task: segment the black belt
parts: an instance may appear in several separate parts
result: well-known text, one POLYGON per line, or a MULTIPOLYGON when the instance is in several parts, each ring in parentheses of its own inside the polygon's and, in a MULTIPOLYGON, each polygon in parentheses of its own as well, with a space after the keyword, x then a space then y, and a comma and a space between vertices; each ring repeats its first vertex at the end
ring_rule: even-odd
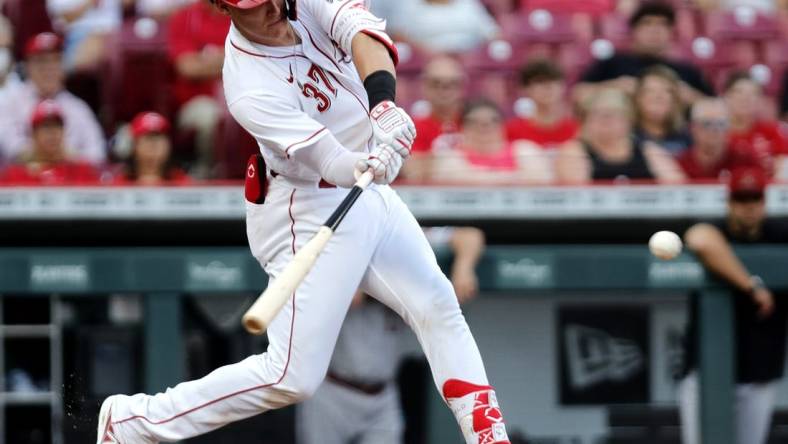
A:
POLYGON ((332 382, 342 386, 356 390, 368 395, 377 395, 384 391, 387 385, 385 382, 368 384, 349 380, 341 377, 332 372, 329 371, 325 377, 332 382))

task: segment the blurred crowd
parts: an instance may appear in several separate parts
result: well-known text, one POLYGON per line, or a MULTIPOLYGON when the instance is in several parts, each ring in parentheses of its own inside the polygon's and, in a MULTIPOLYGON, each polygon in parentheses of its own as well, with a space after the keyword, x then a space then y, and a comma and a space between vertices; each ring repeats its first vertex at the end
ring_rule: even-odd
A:
MULTIPOLYGON (((412 112, 419 134, 402 179, 414 182, 481 184, 582 184, 597 181, 654 181, 661 183, 726 180, 733 168, 756 167, 777 181, 788 177, 788 0, 678 0, 661 2, 629 0, 372 0, 371 9, 386 20, 400 52, 398 102, 412 112)), ((4 16, 0 16, 0 184, 181 184, 243 177, 244 161, 257 145, 229 116, 222 96, 221 79, 225 37, 230 21, 204 0, 0 0, 4 16)))

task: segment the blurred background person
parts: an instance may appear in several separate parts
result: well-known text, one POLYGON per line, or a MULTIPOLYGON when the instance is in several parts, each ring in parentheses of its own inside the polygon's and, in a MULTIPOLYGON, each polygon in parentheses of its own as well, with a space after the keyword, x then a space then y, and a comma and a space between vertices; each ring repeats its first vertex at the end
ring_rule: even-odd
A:
POLYGON ((578 123, 572 115, 565 102, 565 97, 567 89, 565 75, 559 66, 548 60, 542 59, 530 62, 523 67, 520 72, 520 85, 528 98, 533 101, 534 107, 533 114, 527 117, 514 117, 507 122, 507 136, 509 140, 525 140, 547 149, 555 148, 564 143, 575 138, 579 127, 578 123))
POLYGON ((391 6, 381 11, 388 20, 388 28, 396 40, 407 42, 427 53, 458 53, 472 50, 495 38, 499 32, 498 24, 479 0, 402 0, 388 3, 396 3, 396 7, 391 6))
POLYGON ((634 98, 637 119, 635 131, 635 136, 644 141, 651 141, 659 145, 675 156, 679 155, 687 149, 691 142, 687 131, 685 119, 685 108, 680 96, 680 80, 673 70, 663 65, 656 65, 646 69, 638 80, 637 87, 634 98))
POLYGON ((172 165, 171 156, 172 147, 169 135, 170 123, 164 116, 154 112, 144 112, 137 115, 131 123, 132 149, 132 154, 127 164, 126 170, 116 181, 121 184, 153 185, 168 184, 186 184, 190 182, 189 177, 181 170, 172 165))
POLYGON ((10 21, 5 17, 0 14, 0 101, 5 101, 5 95, 14 88, 20 85, 20 80, 15 70, 15 61, 13 52, 14 38, 14 28, 10 21))
POLYGON ((195 1, 196 0, 136 0, 135 4, 137 15, 150 17, 161 20, 166 19, 179 9, 195 1))
POLYGON ((64 84, 65 75, 62 64, 62 49, 60 37, 52 33, 42 33, 30 38, 25 47, 25 69, 29 79, 8 94, 6 101, 0 103, 0 119, 5 123, 0 126, 0 149, 8 159, 18 156, 30 143, 29 134, 27 128, 34 109, 42 100, 51 99, 59 105, 65 118, 65 142, 75 159, 97 165, 103 164, 106 159, 106 146, 103 132, 93 112, 85 102, 66 90, 64 84))
POLYGON ((403 166, 402 177, 414 181, 427 180, 431 161, 431 152, 435 141, 439 136, 446 135, 453 138, 458 133, 467 84, 467 75, 463 67, 455 58, 445 55, 439 55, 428 61, 424 68, 421 78, 422 88, 426 109, 422 115, 414 114, 414 123, 417 131, 417 135, 412 148, 412 156, 403 166))
MULTIPOLYGON (((777 219, 767 218, 765 200, 766 173, 757 168, 734 170, 731 181, 726 220, 717 224, 702 223, 693 226, 685 234, 686 245, 699 259, 708 271, 721 278, 735 293, 731 299, 734 309, 735 331, 735 406, 736 416, 735 431, 738 444, 766 444, 779 381, 783 377, 786 345, 786 306, 784 295, 773 295, 762 279, 748 271, 731 248, 731 244, 738 245, 788 243, 788 224, 777 219)), ((700 444, 699 415, 697 328, 698 318, 698 300, 692 298, 690 317, 685 343, 686 375, 680 384, 678 393, 682 431, 683 444, 700 444)))
POLYGON ((629 20, 631 45, 628 51, 621 51, 606 59, 597 61, 582 74, 580 82, 575 88, 574 97, 579 104, 594 91, 602 88, 615 87, 629 94, 634 94, 637 87, 637 79, 645 69, 654 65, 666 65, 676 72, 681 80, 680 90, 682 101, 686 104, 690 104, 704 95, 713 95, 714 91, 698 68, 687 61, 674 59, 670 53, 674 46, 673 32, 675 23, 675 11, 669 3, 657 1, 647 1, 642 3, 629 20))
POLYGON ((739 158, 750 158, 756 160, 761 168, 771 177, 782 170, 782 165, 788 158, 788 141, 783 134, 779 122, 762 120, 759 116, 764 102, 762 86, 753 79, 747 71, 733 73, 727 80, 724 89, 724 97, 728 105, 730 116, 730 123, 729 144, 733 155, 739 158))
POLYGON ((556 160, 557 180, 562 183, 581 184, 599 180, 655 180, 662 183, 678 182, 684 179, 684 175, 670 153, 655 143, 636 139, 632 134, 634 119, 633 105, 625 93, 617 89, 606 89, 595 93, 586 100, 581 109, 582 124, 579 139, 568 142, 561 147, 556 160))
MULTIPOLYGON (((404 442, 405 423, 396 378, 401 361, 408 353, 405 341, 408 330, 398 315, 379 302, 359 292, 354 298, 339 334, 326 378, 313 396, 296 407, 297 444, 400 444, 404 442)), ((469 301, 479 294, 476 267, 485 249, 485 239, 482 231, 471 227, 440 227, 424 230, 433 247, 449 247, 454 255, 451 280, 461 304, 469 301)))
POLYGON ((459 137, 453 139, 451 144, 442 145, 438 139, 436 143, 429 178, 438 182, 471 183, 479 184, 510 183, 526 184, 547 183, 553 180, 553 173, 549 159, 542 149, 533 143, 523 141, 511 142, 507 140, 503 114, 495 103, 486 99, 475 99, 466 105, 461 118, 461 129, 459 137))
MULTIPOLYGON (((678 161, 687 178, 698 180, 705 179, 714 180, 725 179, 736 165, 736 161, 729 151, 728 144, 728 133, 730 126, 730 115, 727 104, 724 100, 716 98, 698 100, 692 107, 690 127, 693 141, 692 147, 684 152, 678 157, 678 161)), ((749 162, 743 161, 741 166, 745 166, 749 162)))
POLYGON ((29 122, 29 128, 31 135, 31 146, 17 158, 16 163, 7 168, 4 175, 4 181, 15 185, 34 184, 55 185, 97 183, 99 179, 99 173, 97 169, 88 163, 80 161, 69 154, 64 135, 64 124, 65 116, 63 111, 57 103, 51 100, 46 100, 36 105, 29 122))
POLYGON ((119 28, 122 20, 124 7, 133 5, 135 0, 47 0, 47 8, 51 18, 57 29, 65 35, 64 50, 64 65, 67 71, 91 70, 97 68, 104 57, 106 47, 107 37, 119 28))
POLYGON ((224 15, 207 1, 198 1, 176 12, 169 20, 169 54, 175 69, 175 77, 174 94, 177 107, 177 129, 181 132, 191 132, 194 136, 196 152, 192 174, 200 178, 208 178, 213 176, 215 135, 218 123, 223 114, 223 106, 221 102, 221 77, 224 58, 224 44, 230 24, 229 17, 224 15))
POLYGON ((788 8, 788 3, 784 0, 691 0, 692 6, 704 11, 727 10, 731 10, 742 6, 754 8, 761 13, 775 13, 780 9, 784 9, 788 8))

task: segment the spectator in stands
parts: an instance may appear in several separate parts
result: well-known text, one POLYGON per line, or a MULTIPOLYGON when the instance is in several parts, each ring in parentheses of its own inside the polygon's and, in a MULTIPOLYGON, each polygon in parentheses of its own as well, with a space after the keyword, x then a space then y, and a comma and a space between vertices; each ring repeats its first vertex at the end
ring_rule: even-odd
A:
POLYGON ((150 17, 158 19, 165 19, 178 10, 194 1, 195 0, 136 0, 136 10, 138 15, 150 17))
POLYGON ((631 14, 638 4, 638 0, 520 0, 521 7, 526 10, 543 9, 547 10, 553 13, 570 14, 586 14, 597 17, 607 14, 614 13, 625 14, 625 16, 631 14))
POLYGON ((498 35, 499 31, 498 25, 479 0, 400 0, 395 7, 384 10, 389 22, 389 29, 394 37, 411 44, 427 53, 459 53, 473 50, 498 35))
POLYGON ((660 146, 652 142, 638 140, 632 136, 634 110, 631 102, 626 94, 620 90, 611 88, 596 92, 584 102, 581 110, 582 124, 579 139, 564 144, 560 149, 556 163, 557 178, 561 183, 580 184, 598 180, 655 180, 662 183, 678 182, 684 180, 684 175, 672 156, 660 146))
POLYGON ((686 130, 685 117, 685 108, 680 96, 680 80, 674 71, 664 65, 656 65, 646 69, 638 80, 635 95, 635 103, 637 120, 635 134, 639 139, 655 142, 675 156, 680 154, 687 149, 690 144, 690 140, 686 130))
POLYGON ((77 160, 70 156, 65 144, 64 133, 64 112, 57 103, 51 100, 45 100, 36 106, 29 121, 32 137, 32 143, 30 149, 26 151, 17 159, 18 163, 10 166, 6 170, 3 178, 5 182, 16 184, 37 184, 56 185, 93 183, 99 180, 99 173, 92 165, 77 160))
POLYGON ((668 66, 676 72, 681 80, 680 89, 682 100, 685 104, 690 104, 704 95, 713 95, 714 91, 704 78, 700 70, 687 62, 670 59, 669 52, 673 46, 673 31, 675 20, 674 8, 668 3, 649 1, 643 3, 631 17, 629 21, 631 37, 631 48, 627 51, 618 53, 607 59, 595 62, 581 77, 581 82, 575 87, 575 97, 579 104, 592 93, 602 88, 614 87, 633 95, 637 86, 637 79, 646 68, 660 64, 668 66))
POLYGON ((14 34, 13 26, 9 20, 0 14, 0 101, 5 100, 5 94, 8 94, 10 90, 19 85, 20 81, 14 70, 13 38, 14 34))
POLYGON ((575 138, 578 130, 578 124, 568 111, 564 101, 566 90, 566 83, 564 74, 558 66, 549 60, 537 60, 527 64, 520 72, 520 83, 526 94, 533 102, 535 106, 533 115, 526 117, 516 117, 507 122, 507 135, 510 140, 526 140, 548 149, 556 147, 575 138))
POLYGON ((724 96, 730 111, 730 149, 735 157, 755 159, 759 164, 771 177, 782 171, 788 157, 788 142, 781 131, 779 123, 761 120, 758 116, 763 103, 763 87, 753 79, 747 71, 733 73, 727 80, 724 87, 724 96))
POLYGON ((10 93, 7 100, 0 104, 0 150, 7 159, 18 156, 30 143, 28 131, 29 120, 37 104, 46 98, 56 102, 63 111, 65 124, 65 145, 75 159, 96 165, 101 164, 106 160, 105 142, 102 130, 94 114, 86 103, 66 90, 64 86, 65 75, 62 65, 62 49, 60 39, 53 33, 41 33, 31 38, 27 43, 25 49, 26 60, 25 65, 28 76, 28 80, 10 93))
POLYGON ((723 10, 732 10, 738 7, 744 6, 753 8, 762 13, 774 13, 780 8, 788 8, 788 3, 784 0, 692 0, 693 6, 704 11, 723 10))
POLYGON ((170 18, 169 29, 169 50, 176 72, 176 82, 174 88, 174 94, 178 106, 177 125, 178 131, 195 132, 197 153, 196 166, 192 172, 195 176, 204 178, 213 176, 213 150, 217 125, 222 115, 222 103, 219 99, 221 92, 221 77, 224 58, 224 44, 230 24, 229 18, 205 1, 198 1, 178 11, 170 18))
POLYGON ((708 98, 696 102, 692 107, 690 127, 692 135, 693 146, 680 155, 678 160, 684 172, 689 179, 709 179, 713 180, 724 179, 735 165, 734 160, 728 149, 728 131, 730 127, 730 117, 727 105, 722 99, 708 98))
POLYGON ((47 0, 47 8, 56 28, 64 33, 65 37, 64 63, 67 71, 74 71, 96 69, 104 57, 107 36, 118 28, 121 24, 124 7, 132 5, 135 0, 47 0))
POLYGON ((468 103, 463 111, 461 121, 461 132, 455 146, 448 149, 436 149, 429 178, 440 182, 477 183, 547 183, 553 179, 552 170, 548 157, 540 147, 528 142, 507 142, 503 114, 495 103, 486 99, 478 99, 468 103))
POLYGON ((411 158, 404 166, 401 176, 409 180, 419 181, 426 179, 429 172, 431 159, 430 155, 435 141, 439 136, 448 135, 441 140, 448 140, 459 132, 459 125, 465 94, 467 76, 461 64, 454 58, 444 55, 440 55, 430 60, 425 66, 421 77, 423 94, 428 105, 428 113, 423 116, 414 115, 414 122, 418 133, 413 145, 411 158))
POLYGON ((137 115, 131 122, 131 135, 133 139, 133 150, 124 175, 116 181, 122 184, 157 185, 167 183, 185 184, 190 181, 188 176, 181 170, 171 165, 171 142, 169 137, 170 123, 164 116, 154 112, 144 112, 137 115))
MULTIPOLYGON (((686 245, 699 259, 708 271, 722 279, 735 294, 731 301, 734 310, 735 358, 735 442, 745 444, 765 444, 768 439, 770 424, 779 382, 784 373, 786 338, 786 294, 772 294, 764 281, 745 267, 732 249, 731 244, 742 245, 784 243, 788 242, 788 226, 785 222, 766 217, 765 193, 766 175, 760 169, 734 170, 731 180, 727 216, 723 222, 715 224, 702 223, 693 226, 685 234, 686 245)), ((688 329, 685 339, 685 376, 680 383, 678 391, 683 444, 700 444, 698 367, 698 299, 692 297, 688 329)))

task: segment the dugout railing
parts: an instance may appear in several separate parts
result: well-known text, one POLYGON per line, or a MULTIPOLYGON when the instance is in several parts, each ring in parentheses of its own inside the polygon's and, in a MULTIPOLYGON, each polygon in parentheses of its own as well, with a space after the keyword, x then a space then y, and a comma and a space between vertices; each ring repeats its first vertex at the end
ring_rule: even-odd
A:
MULTIPOLYGON (((161 390, 180 381, 182 377, 181 297, 186 294, 258 292, 265 287, 266 278, 246 248, 177 248, 0 248, 0 294, 56 298, 61 296, 95 294, 142 294, 144 302, 144 387, 149 393, 161 390)), ((563 245, 559 246, 495 246, 489 248, 479 270, 482 289, 485 293, 516 294, 525 297, 533 293, 587 292, 592 299, 595 291, 680 292, 698 290, 700 295, 700 318, 699 337, 701 389, 701 420, 705 443, 733 444, 733 340, 730 292, 707 274, 691 255, 684 254, 675 260, 667 262, 654 259, 644 246, 563 245)), ((741 248, 737 250, 748 267, 760 275, 775 289, 788 289, 788 250, 775 246, 741 248)), ((456 436, 455 426, 441 413, 430 422, 432 442, 443 442, 440 437, 456 436)), ((431 409, 442 408, 433 401, 431 409)))

